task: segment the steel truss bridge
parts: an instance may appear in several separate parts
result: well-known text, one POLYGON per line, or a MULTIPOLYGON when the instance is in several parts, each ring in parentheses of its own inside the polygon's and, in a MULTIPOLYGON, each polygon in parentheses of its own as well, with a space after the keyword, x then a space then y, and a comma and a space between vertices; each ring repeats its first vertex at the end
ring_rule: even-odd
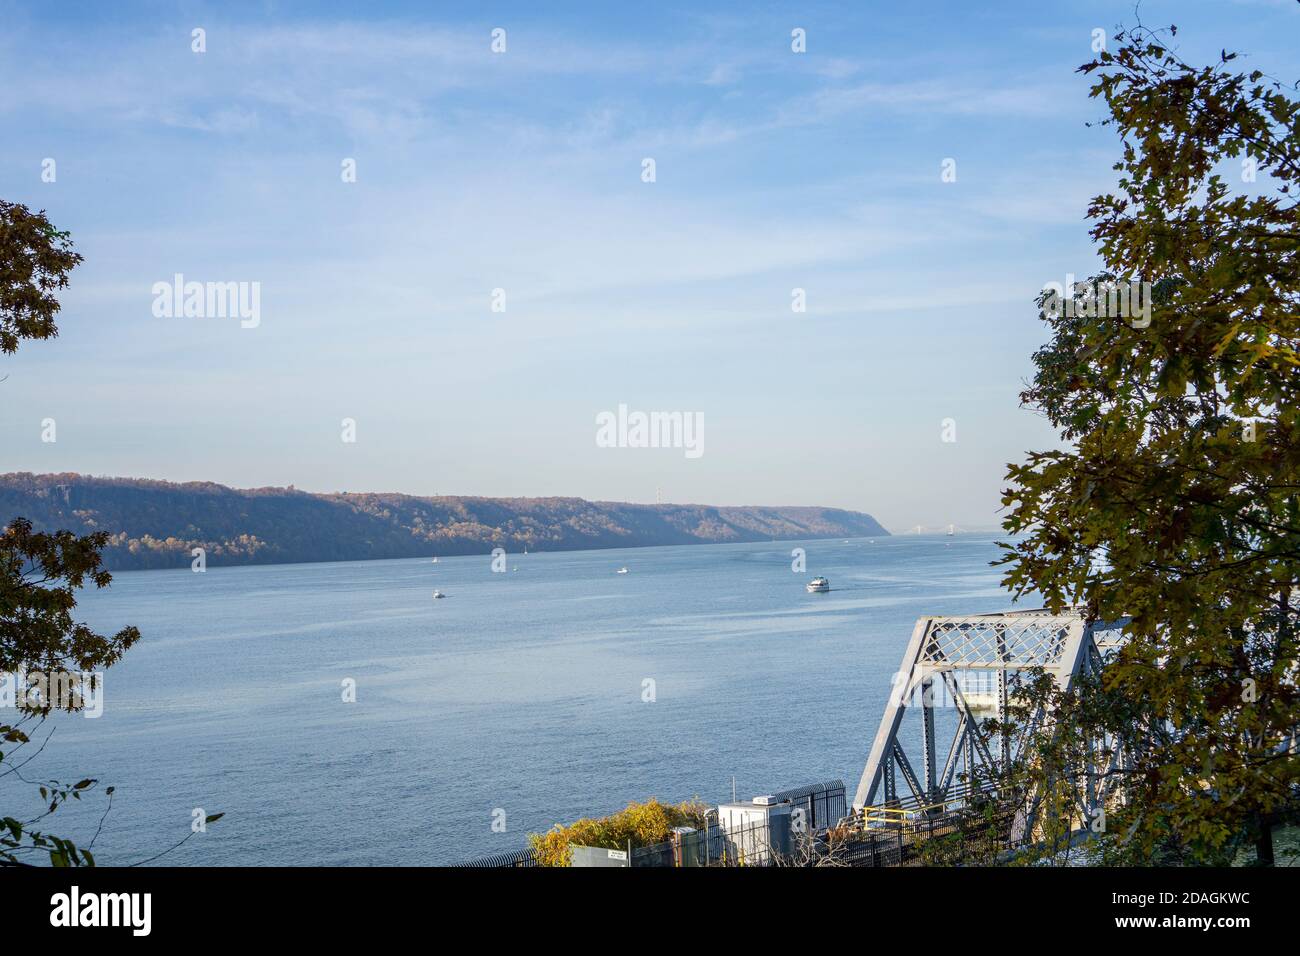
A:
MULTIPOLYGON (((1042 609, 958 617, 922 617, 916 623, 853 801, 854 814, 866 824, 946 814, 968 803, 974 795, 990 795, 989 782, 1017 760, 1026 738, 1051 718, 1042 705, 1020 721, 1016 733, 986 734, 980 729, 983 718, 996 718, 1005 727, 1014 691, 1025 672, 1041 668, 1064 692, 1086 673, 1099 671, 1122 641, 1123 620, 1107 624, 1085 622, 1081 613, 1053 614, 1042 609), (911 712, 919 712, 919 719, 905 720, 911 712)), ((1084 819, 1090 819, 1113 798, 1114 773, 1127 758, 1117 741, 1101 738, 1087 742, 1088 763, 1085 783, 1074 796, 1084 819)), ((1010 834, 1013 844, 1033 833, 1043 794, 1025 794, 1010 834)))

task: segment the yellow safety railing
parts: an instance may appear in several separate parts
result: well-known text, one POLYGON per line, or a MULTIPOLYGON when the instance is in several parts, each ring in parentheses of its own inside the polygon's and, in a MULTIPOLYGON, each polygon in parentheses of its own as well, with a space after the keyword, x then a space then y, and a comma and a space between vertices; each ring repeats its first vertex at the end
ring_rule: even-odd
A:
POLYGON ((864 829, 873 824, 896 824, 905 828, 915 822, 917 818, 926 819, 932 811, 946 812, 950 807, 963 806, 969 801, 969 793, 936 803, 906 807, 866 806, 861 810, 864 829))

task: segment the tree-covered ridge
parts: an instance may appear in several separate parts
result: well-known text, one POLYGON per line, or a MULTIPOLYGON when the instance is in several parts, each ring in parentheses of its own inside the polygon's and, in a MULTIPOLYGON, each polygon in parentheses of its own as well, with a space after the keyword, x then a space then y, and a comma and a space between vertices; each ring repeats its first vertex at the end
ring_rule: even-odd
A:
POLYGON ((108 532, 105 565, 116 570, 188 567, 193 547, 205 548, 209 563, 230 565, 373 559, 484 553, 497 546, 512 550, 568 550, 640 546, 887 535, 887 531, 867 514, 831 508, 628 504, 561 498, 418 497, 393 493, 312 494, 289 488, 233 489, 210 482, 177 483, 140 479, 91 477, 72 473, 43 475, 16 473, 0 475, 0 514, 24 515, 39 529, 68 528, 80 533, 108 532))

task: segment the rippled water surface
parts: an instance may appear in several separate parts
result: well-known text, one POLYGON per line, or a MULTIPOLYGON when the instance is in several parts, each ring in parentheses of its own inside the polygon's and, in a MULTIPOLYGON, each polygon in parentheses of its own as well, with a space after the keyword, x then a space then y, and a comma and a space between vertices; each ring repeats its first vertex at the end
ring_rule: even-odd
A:
MULTIPOLYGON (((194 807, 227 816, 165 859, 174 864, 437 864, 519 848, 528 831, 644 798, 729 798, 733 774, 742 797, 839 776, 855 785, 913 623, 922 613, 973 613, 1004 609, 993 535, 955 535, 510 555, 506 573, 492 573, 488 556, 368 562, 118 573, 110 590, 84 597, 81 617, 100 630, 135 623, 145 636, 107 676, 104 714, 100 719, 62 718, 46 751, 23 771, 28 778, 94 776, 116 787, 115 804, 94 847, 103 863, 142 860, 186 836, 194 807), (831 593, 807 594, 803 583, 818 573, 831 578, 831 593), (793 547, 807 549, 807 572, 791 573, 793 547), (356 703, 342 702, 344 680, 356 680, 356 703), (496 808, 505 810, 506 833, 491 830, 496 808), (653 681, 654 702, 643 701, 647 679, 653 681)), ((56 830, 82 840, 95 830, 103 802, 95 800, 59 815, 56 830)))

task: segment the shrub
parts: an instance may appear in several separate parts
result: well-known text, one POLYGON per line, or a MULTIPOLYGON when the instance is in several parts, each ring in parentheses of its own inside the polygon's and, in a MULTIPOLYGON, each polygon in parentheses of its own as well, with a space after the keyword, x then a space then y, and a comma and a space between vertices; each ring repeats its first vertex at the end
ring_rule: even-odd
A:
POLYGON ((664 804, 652 798, 644 803, 630 802, 625 809, 601 818, 583 818, 569 825, 558 824, 545 834, 529 834, 529 840, 540 865, 562 867, 571 865, 570 845, 575 845, 627 850, 630 841, 633 848, 649 846, 668 841, 673 827, 682 826, 703 827, 707 804, 695 799, 677 804, 664 804))

